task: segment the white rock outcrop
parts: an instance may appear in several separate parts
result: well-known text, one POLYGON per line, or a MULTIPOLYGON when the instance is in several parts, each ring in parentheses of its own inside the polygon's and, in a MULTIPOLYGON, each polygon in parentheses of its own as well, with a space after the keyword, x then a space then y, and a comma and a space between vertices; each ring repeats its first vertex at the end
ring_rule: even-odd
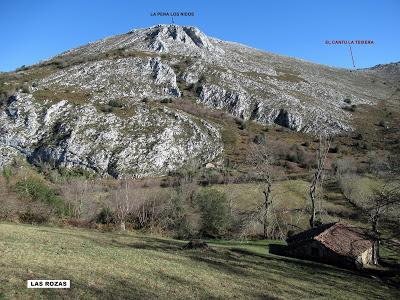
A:
POLYGON ((102 176, 125 177, 136 177, 162 175, 182 167, 189 161, 193 160, 201 162, 213 160, 222 153, 223 147, 219 131, 210 124, 180 111, 173 111, 163 107, 154 110, 145 103, 135 106, 136 112, 131 118, 121 118, 112 113, 104 113, 98 110, 91 104, 75 106, 65 101, 54 103, 47 108, 34 102, 32 96, 18 93, 14 98, 0 114, 0 147, 1 151, 0 160, 0 166, 4 166, 17 156, 24 156, 34 164, 47 162, 51 165, 92 171, 102 176))

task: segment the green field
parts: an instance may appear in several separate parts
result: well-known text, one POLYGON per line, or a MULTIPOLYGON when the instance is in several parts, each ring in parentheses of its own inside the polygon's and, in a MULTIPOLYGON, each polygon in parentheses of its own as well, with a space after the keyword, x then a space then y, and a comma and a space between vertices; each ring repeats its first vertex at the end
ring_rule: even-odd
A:
POLYGON ((0 224, 0 299, 32 299, 43 298, 56 299, 60 298, 77 299, 99 298, 104 299, 147 299, 151 298, 174 299, 247 299, 400 299, 400 290, 389 286, 369 276, 325 265, 288 258, 268 253, 268 248, 271 243, 280 243, 275 241, 239 242, 222 241, 211 243, 211 250, 182 250, 182 241, 142 235, 138 233, 120 233, 110 232, 104 233, 93 230, 73 229, 11 224, 0 224), (26 289, 27 279, 71 279, 71 290, 54 289, 26 289))

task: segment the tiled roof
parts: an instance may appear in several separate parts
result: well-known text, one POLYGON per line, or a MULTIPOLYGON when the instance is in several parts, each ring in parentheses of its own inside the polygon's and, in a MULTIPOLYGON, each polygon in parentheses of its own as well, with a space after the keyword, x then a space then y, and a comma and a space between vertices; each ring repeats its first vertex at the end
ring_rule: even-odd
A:
POLYGON ((330 223, 302 232, 287 239, 288 244, 295 244, 299 242, 303 242, 309 240, 316 240, 322 243, 326 247, 339 254, 345 256, 356 257, 373 246, 374 240, 371 234, 362 229, 341 223, 330 223))
POLYGON ((299 233, 288 238, 287 239, 287 243, 289 244, 294 243, 301 242, 314 239, 317 236, 332 226, 336 224, 334 223, 328 223, 330 224, 326 224, 316 227, 310 229, 299 233))

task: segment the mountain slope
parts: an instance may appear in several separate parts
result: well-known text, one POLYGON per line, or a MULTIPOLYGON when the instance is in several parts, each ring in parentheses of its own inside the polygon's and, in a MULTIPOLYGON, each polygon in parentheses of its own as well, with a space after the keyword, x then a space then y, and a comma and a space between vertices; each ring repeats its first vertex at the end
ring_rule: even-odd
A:
POLYGON ((358 105, 374 105, 392 98, 399 86, 396 75, 400 73, 398 65, 392 66, 389 72, 382 72, 381 68, 365 70, 350 70, 327 67, 264 52, 235 43, 226 42, 209 37, 194 27, 171 25, 157 25, 104 39, 69 51, 32 67, 15 73, 3 74, 0 81, 2 89, 8 89, 22 83, 11 96, 3 99, 0 115, 0 166, 7 163, 20 153, 32 162, 48 162, 57 166, 88 169, 105 176, 124 177, 139 177, 164 174, 184 166, 187 161, 196 160, 202 163, 220 159, 223 148, 218 126, 178 109, 164 106, 168 102, 188 99, 211 108, 224 110, 236 117, 268 125, 275 123, 293 130, 314 134, 322 132, 333 134, 352 130, 352 109, 358 105))

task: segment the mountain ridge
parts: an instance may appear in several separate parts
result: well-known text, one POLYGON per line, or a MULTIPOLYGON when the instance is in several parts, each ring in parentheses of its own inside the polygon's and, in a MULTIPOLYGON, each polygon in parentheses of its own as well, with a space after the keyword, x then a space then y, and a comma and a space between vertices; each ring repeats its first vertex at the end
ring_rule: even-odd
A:
POLYGON ((375 105, 381 101, 389 101, 398 87, 395 76, 388 76, 378 70, 346 70, 329 67, 265 52, 239 44, 208 37, 195 26, 157 25, 149 28, 135 30, 124 34, 105 38, 65 52, 30 68, 9 74, 0 82, 4 89, 20 81, 26 86, 18 89, 3 103, 0 115, 0 146, 3 150, 0 159, 0 166, 9 163, 13 157, 21 154, 34 164, 41 160, 62 167, 89 169, 102 176, 127 177, 137 177, 161 175, 180 168, 192 159, 202 162, 221 160, 224 147, 219 132, 218 125, 176 109, 166 107, 164 103, 186 99, 213 109, 222 110, 244 121, 253 121, 266 126, 277 124, 297 132, 335 135, 353 130, 352 117, 354 107, 361 105, 375 105), (106 130, 104 123, 111 127, 112 137, 106 130))
MULTIPOLYGON (((265 53, 269 55, 272 55, 288 59, 292 59, 296 61, 307 63, 314 65, 340 70, 354 70, 353 68, 349 68, 333 66, 321 63, 314 62, 292 56, 289 56, 277 53, 271 52, 267 50, 247 45, 241 42, 231 41, 225 41, 213 36, 207 36, 211 39, 219 42, 223 42, 247 48, 265 53)), ((79 49, 80 48, 91 45, 97 42, 109 39, 134 33, 155 28, 166 27, 172 26, 175 27, 192 28, 200 31, 197 27, 188 25, 182 25, 170 24, 167 23, 163 24, 157 24, 150 27, 139 28, 135 28, 124 33, 120 34, 107 36, 94 41, 88 43, 84 45, 75 47, 40 62, 38 64, 55 58, 61 55, 68 54, 70 51, 79 49)), ((399 62, 391 62, 389 63, 384 63, 375 65, 368 67, 356 69, 357 70, 364 70, 375 69, 381 66, 387 66, 394 65, 399 66, 399 62)))

